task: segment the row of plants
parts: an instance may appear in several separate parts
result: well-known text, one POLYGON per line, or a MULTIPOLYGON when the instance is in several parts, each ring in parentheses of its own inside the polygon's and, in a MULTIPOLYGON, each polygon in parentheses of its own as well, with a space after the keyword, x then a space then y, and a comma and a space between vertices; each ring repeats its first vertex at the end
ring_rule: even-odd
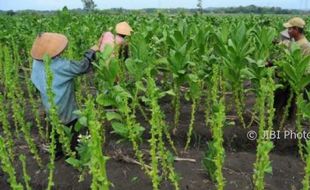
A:
MULTIPOLYGON (((173 137, 178 133, 183 106, 182 101, 188 101, 192 104, 187 134, 185 138, 184 150, 190 150, 193 139, 197 112, 204 111, 206 128, 213 133, 203 160, 203 165, 210 177, 217 185, 218 189, 224 189, 223 167, 225 156, 223 133, 227 124, 226 115, 230 110, 235 110, 240 125, 245 129, 259 123, 259 136, 257 150, 257 159, 254 165, 253 181, 256 189, 264 189, 264 176, 272 170, 269 154, 273 147, 272 142, 263 138, 264 131, 275 129, 273 121, 275 115, 273 94, 277 88, 281 88, 281 84, 274 82, 275 76, 280 74, 296 94, 297 114, 296 125, 299 133, 303 130, 301 123, 309 117, 309 105, 304 90, 310 84, 310 78, 305 74, 308 68, 309 57, 302 56, 300 49, 294 45, 288 50, 282 47, 276 48, 273 43, 284 17, 253 16, 225 17, 197 15, 166 15, 159 13, 154 17, 142 14, 116 15, 102 15, 97 13, 80 15, 63 10, 54 15, 21 15, 12 17, 0 16, 0 25, 7 23, 0 31, 0 104, 0 121, 3 131, 1 135, 6 148, 0 149, 7 158, 1 157, 2 170, 8 174, 10 186, 19 189, 21 185, 16 181, 13 164, 16 160, 14 139, 24 137, 30 151, 40 167, 44 167, 32 131, 37 130, 41 141, 49 143, 49 173, 47 189, 52 189, 54 185, 55 156, 57 135, 67 158, 67 162, 82 172, 81 179, 86 172, 92 175, 91 189, 108 189, 112 186, 107 177, 106 165, 108 160, 102 148, 105 142, 106 131, 110 130, 122 140, 130 141, 134 154, 142 169, 152 182, 153 189, 159 189, 163 180, 168 180, 175 189, 180 189, 180 177, 174 168, 174 159, 178 154, 173 137), (128 20, 135 29, 134 35, 129 39, 130 57, 126 59, 115 56, 119 47, 106 47, 104 52, 98 54, 98 59, 93 63, 94 77, 84 76, 76 80, 77 98, 79 106, 80 124, 71 129, 66 127, 59 121, 54 100, 55 96, 52 90, 53 76, 50 67, 50 58, 46 57, 44 61, 50 113, 46 119, 52 125, 48 129, 39 110, 40 98, 30 80, 31 60, 28 53, 35 35, 43 31, 53 31, 66 34, 70 41, 65 57, 78 60, 84 51, 105 30, 124 19, 128 20), (89 133, 81 136, 77 153, 70 149, 71 130, 82 131, 87 128, 89 133), (174 115, 173 121, 167 121, 162 105, 163 100, 168 100, 174 115), (253 94, 256 100, 253 108, 248 108, 245 101, 249 94, 253 94), (274 58, 275 66, 268 69, 265 64, 270 58, 274 58), (243 117, 252 110, 252 118, 249 122, 243 117), (32 112, 32 122, 28 121, 26 110, 32 112), (147 144, 149 150, 146 154, 141 148, 142 144, 147 144), (10 122, 10 113, 15 127, 14 133, 10 122), (231 93, 234 101, 228 101, 231 93), (144 124, 139 119, 143 118, 144 124)), ((309 165, 309 154, 304 155, 304 149, 309 149, 299 140, 299 152, 306 165, 304 188, 308 187, 309 165)), ((30 189, 30 180, 27 175, 25 159, 21 156, 25 188, 30 189)), ((283 126, 288 110, 287 105, 281 124, 283 126)))

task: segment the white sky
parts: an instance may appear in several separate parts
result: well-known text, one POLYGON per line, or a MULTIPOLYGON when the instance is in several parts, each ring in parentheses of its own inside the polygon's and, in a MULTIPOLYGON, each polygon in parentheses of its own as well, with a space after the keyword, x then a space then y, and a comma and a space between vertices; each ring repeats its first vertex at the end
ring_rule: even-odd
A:
MULTIPOLYGON (((197 0, 94 0, 97 5, 97 8, 101 9, 120 8, 130 9, 153 8, 195 8, 197 4, 197 0)), ((70 9, 78 8, 82 8, 84 6, 80 0, 0 0, 0 10, 23 10, 27 9, 40 10, 56 10, 66 6, 70 9)), ((244 6, 253 4, 259 6, 275 6, 283 8, 294 9, 307 9, 310 4, 307 0, 203 0, 203 8, 212 7, 221 7, 240 6, 240 5, 244 6)))

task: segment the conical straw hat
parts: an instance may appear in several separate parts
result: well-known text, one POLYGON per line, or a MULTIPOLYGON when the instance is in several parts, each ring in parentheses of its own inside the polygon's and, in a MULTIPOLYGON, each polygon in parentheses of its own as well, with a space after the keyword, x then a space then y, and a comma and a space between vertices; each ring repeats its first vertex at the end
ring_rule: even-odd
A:
POLYGON ((133 31, 129 24, 126 22, 121 22, 117 24, 116 27, 116 33, 123 35, 130 36, 132 31, 133 31))
POLYGON ((31 56, 35 59, 39 60, 43 60, 44 55, 46 54, 52 58, 58 55, 63 52, 63 51, 66 47, 68 43, 68 41, 67 37, 61 34, 55 33, 43 33, 39 35, 38 35, 33 44, 31 52, 31 56))

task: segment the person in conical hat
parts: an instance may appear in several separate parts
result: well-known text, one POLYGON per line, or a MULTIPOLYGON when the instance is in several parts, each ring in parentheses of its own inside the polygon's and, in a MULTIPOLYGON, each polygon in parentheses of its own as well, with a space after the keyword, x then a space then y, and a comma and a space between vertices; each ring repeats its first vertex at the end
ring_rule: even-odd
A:
MULTIPOLYGON (((31 80, 40 93, 43 105, 47 114, 49 114, 50 103, 48 103, 46 74, 45 71, 45 64, 43 60, 45 55, 48 55, 51 59, 50 67, 53 74, 53 82, 52 89, 55 94, 54 102, 57 107, 60 121, 67 127, 72 127, 77 122, 78 116, 73 113, 77 108, 74 85, 74 78, 80 75, 88 72, 91 66, 91 62, 95 59, 96 53, 99 50, 97 45, 86 51, 82 60, 78 61, 67 60, 61 56, 68 44, 68 38, 62 34, 45 32, 38 35, 33 44, 31 51, 31 55, 33 59, 32 67, 31 80)), ((73 134, 71 145, 71 149, 74 150, 77 143, 77 138, 78 134, 72 130, 73 134)), ((57 141, 57 156, 61 156, 62 153, 61 146, 57 141)))
POLYGON ((116 46, 120 47, 119 48, 119 53, 118 51, 119 57, 126 58, 128 58, 128 45, 126 41, 126 37, 131 35, 133 31, 133 30, 130 25, 126 22, 125 21, 117 24, 116 23, 115 30, 116 34, 115 35, 111 32, 104 32, 101 37, 101 42, 99 48, 100 51, 104 51, 104 48, 108 45, 112 46, 113 48, 116 46))
POLYGON ((116 25, 115 30, 118 35, 123 36, 130 36, 133 31, 129 24, 128 23, 124 21, 125 22, 121 22, 116 25))

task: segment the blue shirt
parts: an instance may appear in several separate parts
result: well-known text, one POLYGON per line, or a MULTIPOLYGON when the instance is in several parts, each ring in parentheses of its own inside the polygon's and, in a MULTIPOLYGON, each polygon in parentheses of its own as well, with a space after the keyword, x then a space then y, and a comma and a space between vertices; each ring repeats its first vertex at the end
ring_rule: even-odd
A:
MULTIPOLYGON (((58 113, 60 119, 63 124, 67 124, 79 117, 73 113, 77 109, 77 105, 75 97, 74 82, 74 78, 79 75, 87 72, 89 68, 91 60, 94 59, 95 51, 90 50, 85 53, 85 56, 83 60, 79 62, 66 60, 60 57, 56 57, 52 59, 50 67, 53 73, 53 79, 52 88, 55 95, 54 102, 57 107, 58 113)), ((47 86, 45 72, 45 67, 43 61, 37 60, 33 60, 31 79, 36 88, 40 91, 41 98, 46 111, 48 113, 50 106, 48 102, 47 90, 47 86)))

